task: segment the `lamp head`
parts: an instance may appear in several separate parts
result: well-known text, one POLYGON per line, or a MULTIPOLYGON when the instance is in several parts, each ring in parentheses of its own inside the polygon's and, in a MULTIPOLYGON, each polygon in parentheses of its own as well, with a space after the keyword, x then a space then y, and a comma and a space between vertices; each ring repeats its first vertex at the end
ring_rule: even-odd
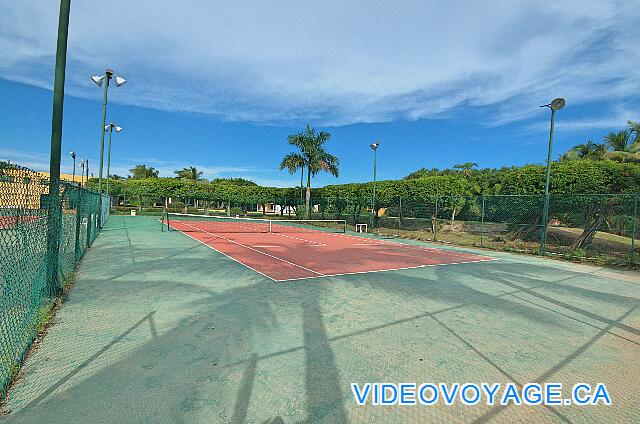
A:
POLYGON ((119 87, 125 84, 127 81, 126 79, 120 76, 116 76, 115 78, 116 86, 119 87))
POLYGON ((539 107, 547 107, 555 111, 562 109, 565 105, 565 103, 566 103, 564 98, 557 98, 552 101, 552 102, 548 104, 542 105, 539 107))
POLYGON ((377 141, 375 142, 370 145, 371 149, 375 151, 376 149, 377 151, 377 149, 380 144, 380 143, 381 142, 377 141))
POLYGON ((92 76, 91 78, 94 83, 100 87, 102 86, 104 78, 104 76, 92 76))
POLYGON ((118 132, 118 133, 122 131, 123 129, 123 128, 116 125, 115 128, 116 132, 118 132))
POLYGON ((70 155, 74 160, 76 157, 76 153, 73 151, 72 152, 71 150, 70 155))
POLYGON ((550 104, 550 108, 553 110, 558 110, 562 109, 565 105, 565 103, 566 103, 564 98, 555 98, 550 104))

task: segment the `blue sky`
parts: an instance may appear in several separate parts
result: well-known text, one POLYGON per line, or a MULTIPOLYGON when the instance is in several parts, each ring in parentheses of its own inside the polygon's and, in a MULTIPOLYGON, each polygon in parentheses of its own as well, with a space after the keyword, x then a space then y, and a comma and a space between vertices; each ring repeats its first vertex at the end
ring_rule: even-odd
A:
MULTIPOLYGON (((554 156, 590 138, 599 141, 607 132, 623 128, 629 119, 640 120, 640 26, 640 4, 636 1, 561 2, 505 1, 490 2, 383 1, 186 1, 146 0, 131 2, 120 0, 103 1, 72 1, 63 136, 63 172, 71 172, 70 149, 89 159, 93 170, 97 171, 102 92, 88 78, 110 67, 128 79, 126 86, 111 89, 108 118, 126 129, 114 137, 112 171, 123 176, 134 164, 143 163, 159 169, 162 176, 173 176, 173 170, 192 165, 202 169, 207 177, 245 177, 266 185, 295 186, 299 178, 278 170, 279 161, 289 150, 286 135, 302 130, 307 123, 333 134, 326 148, 340 158, 341 177, 319 176, 313 185, 366 181, 372 177, 372 154, 367 145, 381 139, 378 170, 380 179, 400 178, 421 167, 448 167, 461 162, 476 162, 484 168, 543 162, 546 157, 549 111, 538 107, 556 97, 566 97, 568 106, 558 113, 554 156)), ((52 92, 58 9, 57 1, 10 0, 0 3, 0 158, 42 170, 48 169, 52 92)))

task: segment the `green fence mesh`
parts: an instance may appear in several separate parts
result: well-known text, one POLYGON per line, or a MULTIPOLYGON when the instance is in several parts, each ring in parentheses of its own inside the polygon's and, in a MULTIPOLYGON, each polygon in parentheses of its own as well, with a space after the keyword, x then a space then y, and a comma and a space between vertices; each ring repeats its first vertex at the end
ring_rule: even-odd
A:
MULTIPOLYGON (((376 197, 375 215, 371 226, 371 197, 350 198, 320 197, 311 199, 309 218, 328 219, 344 219, 351 230, 358 224, 368 224, 368 230, 385 235, 448 243, 459 245, 538 254, 542 251, 542 219, 544 204, 544 195, 476 195, 472 196, 427 196, 423 198, 412 198, 384 196, 376 197)), ((544 253, 562 256, 571 259, 610 265, 638 266, 637 244, 638 208, 638 194, 551 194, 549 200, 549 215, 544 253)), ((166 198, 140 197, 144 206, 137 204, 142 213, 161 214, 164 206, 170 212, 202 213, 235 216, 268 216, 290 218, 307 218, 304 205, 299 196, 277 198, 256 195, 225 199, 180 197, 166 198)), ((120 212, 127 212, 134 207, 118 207, 120 212)))
POLYGON ((51 205, 49 193, 49 180, 38 173, 26 168, 0 161, 0 397, 4 396, 8 385, 37 333, 42 311, 50 306, 53 298, 61 292, 87 248, 92 244, 100 229, 100 221, 105 222, 109 215, 109 201, 105 196, 100 200, 101 195, 62 181, 56 205, 51 205), (51 258, 48 252, 48 239, 59 240, 57 257, 51 258), (57 275, 47 278, 47 264, 57 264, 57 275), (49 228, 48 210, 53 207, 53 228, 49 228))

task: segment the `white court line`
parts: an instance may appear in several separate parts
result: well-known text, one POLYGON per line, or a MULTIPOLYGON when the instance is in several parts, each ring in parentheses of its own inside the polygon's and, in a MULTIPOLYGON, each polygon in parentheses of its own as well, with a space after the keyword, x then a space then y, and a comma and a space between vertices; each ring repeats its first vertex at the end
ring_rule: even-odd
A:
POLYGON ((282 282, 302 280, 311 279, 331 277, 338 276, 373 273, 393 271, 403 270, 414 269, 447 265, 454 265, 470 263, 485 262, 499 260, 498 258, 489 258, 487 259, 482 259, 449 263, 427 264, 416 266, 404 267, 387 269, 366 271, 347 272, 345 273, 327 274, 322 276, 300 277, 296 278, 275 280, 277 282, 282 282))
POLYGON ((292 239, 296 239, 297 240, 315 244, 324 245, 324 244, 311 240, 301 238, 292 236, 285 235, 280 233, 271 233, 271 234, 292 239))
POLYGON ((187 233, 182 231, 179 232, 185 235, 186 235, 199 243, 204 245, 230 259, 250 269, 255 272, 264 276, 275 282, 277 282, 280 280, 275 279, 264 273, 259 271, 244 263, 243 263, 236 259, 222 252, 210 245, 201 240, 199 240, 187 233))
POLYGON ((282 247, 284 246, 270 245, 254 245, 251 247, 258 248, 275 248, 282 247))
POLYGON ((464 257, 468 257, 469 255, 482 256, 474 253, 454 252, 444 249, 408 244, 395 241, 385 240, 379 240, 366 238, 361 236, 353 235, 345 235, 333 233, 322 233, 329 235, 346 238, 356 238, 362 240, 368 241, 368 243, 363 243, 363 245, 375 245, 373 244, 383 245, 387 243, 397 245, 404 246, 405 248, 418 250, 429 251, 435 251, 446 255, 464 257))
MULTIPOLYGON (((183 224, 196 230, 197 231, 204 232, 211 235, 225 240, 253 251, 294 266, 318 275, 320 276, 324 276, 326 275, 294 263, 259 250, 255 249, 251 247, 227 238, 221 236, 214 233, 209 232, 190 225, 185 222, 182 222, 183 224)), ((242 263, 238 259, 237 262, 242 263)), ((253 269, 253 268, 247 266, 248 268, 253 269)))

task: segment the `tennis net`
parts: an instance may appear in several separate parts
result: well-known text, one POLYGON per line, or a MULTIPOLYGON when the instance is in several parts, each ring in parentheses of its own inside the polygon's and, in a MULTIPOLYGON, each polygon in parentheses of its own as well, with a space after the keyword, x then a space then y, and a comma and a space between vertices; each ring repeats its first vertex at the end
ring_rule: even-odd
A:
POLYGON ((269 219, 204 215, 177 213, 167 213, 165 221, 168 230, 175 230, 183 232, 235 233, 291 233, 315 231, 341 233, 346 233, 346 220, 316 219, 305 220, 269 219))

